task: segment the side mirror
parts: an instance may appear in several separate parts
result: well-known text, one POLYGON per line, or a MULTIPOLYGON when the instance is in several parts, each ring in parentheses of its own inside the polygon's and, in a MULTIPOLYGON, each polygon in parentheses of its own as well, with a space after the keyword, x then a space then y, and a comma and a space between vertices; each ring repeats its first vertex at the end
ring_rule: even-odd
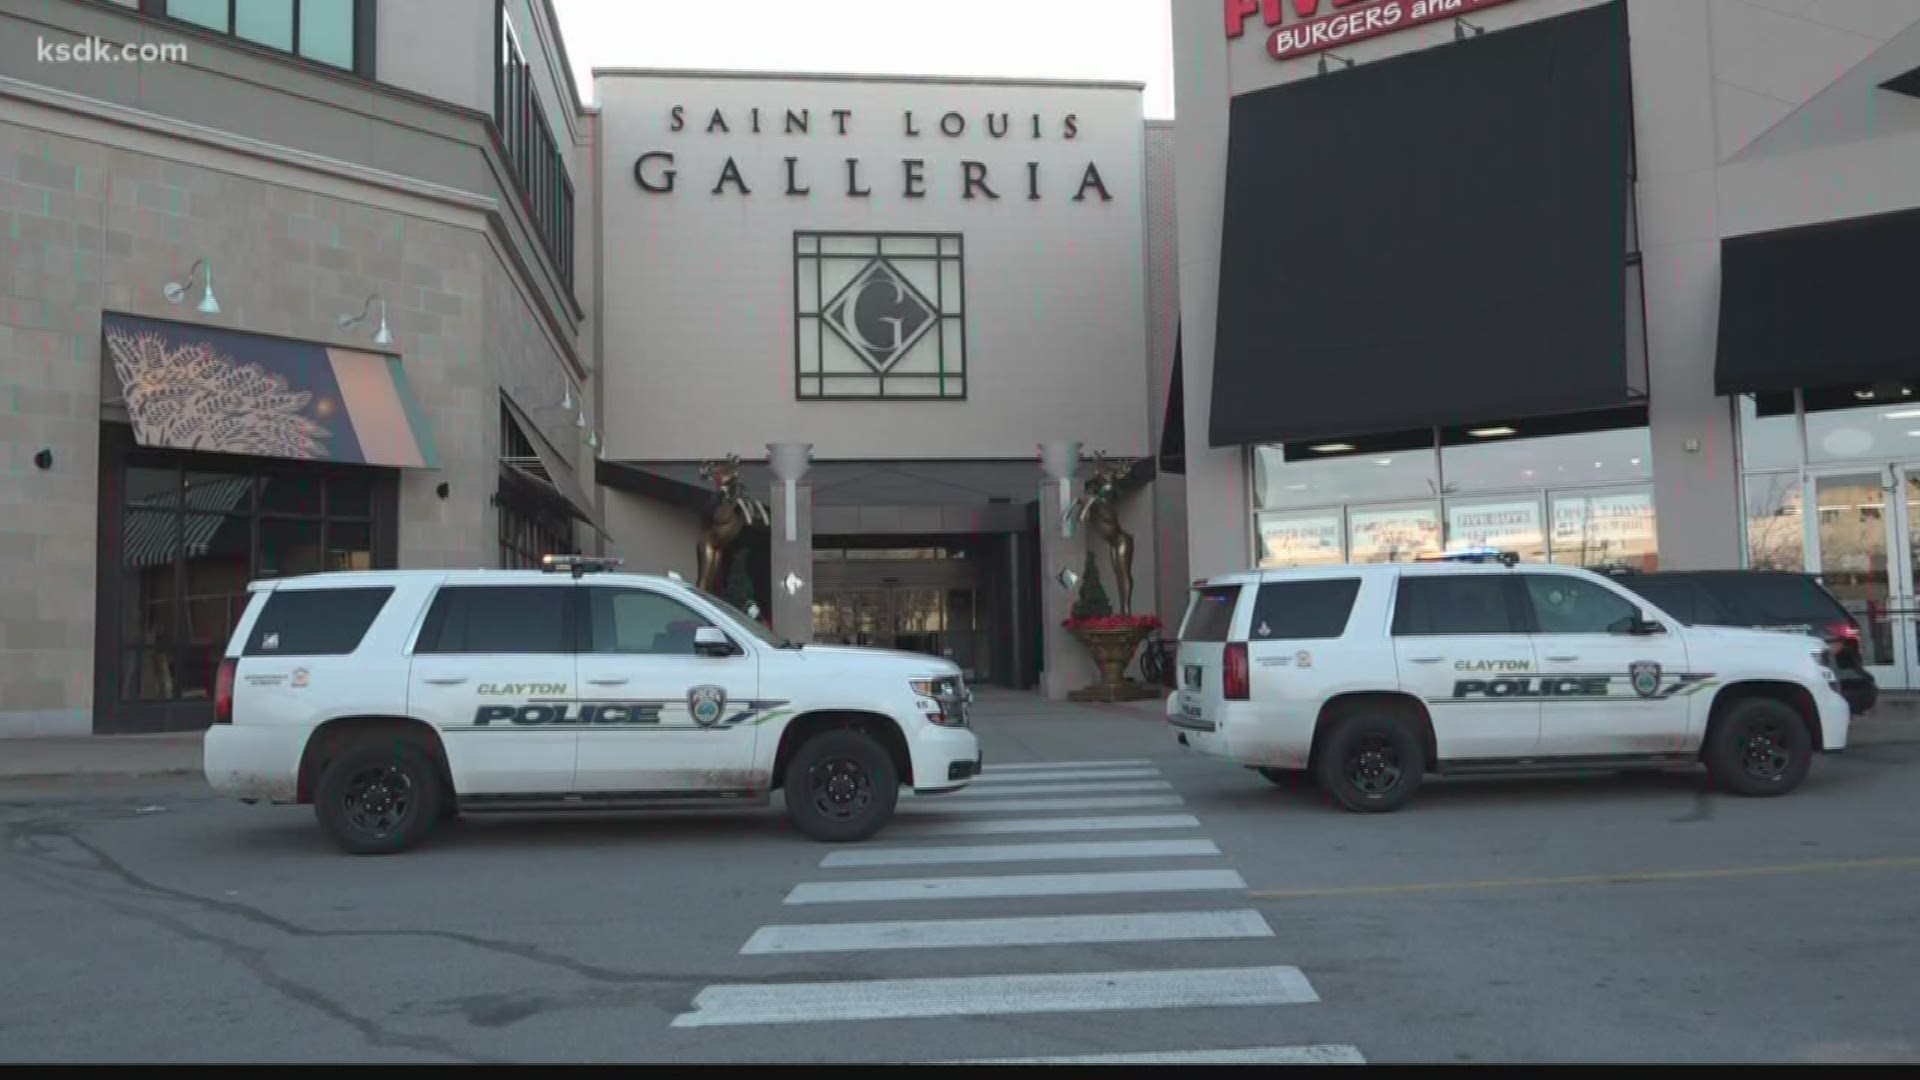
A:
POLYGON ((718 627, 704 626, 696 629, 694 639, 694 651, 696 655, 704 657, 727 657, 735 654, 737 650, 731 639, 718 627))
POLYGON ((1667 632, 1665 625, 1659 621, 1646 618, 1644 614, 1635 619, 1629 632, 1634 635, 1643 636, 1663 634, 1667 632))

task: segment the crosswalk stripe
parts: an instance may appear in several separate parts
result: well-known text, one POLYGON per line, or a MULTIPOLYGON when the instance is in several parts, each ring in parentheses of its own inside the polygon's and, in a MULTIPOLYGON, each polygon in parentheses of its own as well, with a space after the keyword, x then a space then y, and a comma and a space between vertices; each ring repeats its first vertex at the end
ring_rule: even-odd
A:
POLYGON ((962 790, 958 792, 925 796, 926 798, 975 800, 1000 796, 1092 793, 1096 792, 1161 791, 1171 790, 1172 784, 1164 779, 1080 782, 1052 782, 1028 784, 1002 784, 962 790))
POLYGON ((986 773, 1055 769, 1080 769, 1134 767, 1144 767, 1153 764, 1147 759, 1110 759, 1108 760, 1032 762, 989 765, 985 770, 986 773))
POLYGON ((1176 840, 1137 840, 900 847, 867 847, 829 852, 820 864, 822 868, 864 867, 956 863, 987 863, 1068 860, 1210 856, 1222 854, 1216 845, 1208 839, 1180 839, 1176 840))
POLYGON ((1273 930, 1257 910, 1236 910, 942 920, 923 920, 768 926, 757 930, 741 950, 741 954, 776 954, 1159 941, 1210 940, 1273 937, 1273 930))
POLYGON ((1366 1064, 1357 1047, 1345 1044, 1323 1044, 1305 1046, 1083 1055, 1023 1058, 981 1059, 953 1062, 949 1064, 980 1065, 1003 1064, 1366 1064))
POLYGON ((783 902, 788 905, 824 903, 917 900, 937 900, 1246 889, 1245 880, 1234 870, 1158 870, 1051 874, 1009 875, 800 883, 793 888, 783 902))
POLYGON ((772 984, 735 984, 708 986, 695 995, 691 1011, 676 1016, 671 1026, 683 1027, 835 1021, 1292 1004, 1319 1000, 1305 976, 1293 966, 1010 975, 772 984))
POLYGON ((1182 805, 1182 797, 1175 795, 1160 796, 1112 796, 964 801, 935 799, 904 800, 898 805, 899 812, 909 814, 936 814, 1032 811, 1129 809, 1182 805))
POLYGON ((889 827, 888 835, 913 838, 1029 834, 1039 833, 1121 831, 1159 829, 1198 828, 1200 823, 1193 815, 1175 814, 1171 815, 1122 815, 1095 817, 1069 817, 959 821, 899 820, 889 827))
POLYGON ((1117 769, 1055 770, 1038 770, 1003 773, 991 772, 975 777, 971 783, 978 785, 985 785, 1062 780, 1078 781, 1157 778, 1161 775, 1158 769, 1150 768, 1121 768, 1117 769))

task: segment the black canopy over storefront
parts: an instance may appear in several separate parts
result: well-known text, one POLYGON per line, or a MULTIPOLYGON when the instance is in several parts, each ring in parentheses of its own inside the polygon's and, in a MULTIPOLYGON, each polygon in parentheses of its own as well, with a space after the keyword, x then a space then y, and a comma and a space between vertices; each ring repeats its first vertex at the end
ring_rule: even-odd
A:
POLYGON ((1620 406, 1645 386, 1628 349, 1626 270, 1630 121, 1626 4, 1617 2, 1236 97, 1232 103, 1210 430, 1211 446, 1310 439, 1620 406))
POLYGON ((1920 209, 1724 239, 1721 244, 1722 280, 1715 382, 1719 394, 1784 392, 1819 385, 1892 383, 1920 374, 1920 266, 1920 209))

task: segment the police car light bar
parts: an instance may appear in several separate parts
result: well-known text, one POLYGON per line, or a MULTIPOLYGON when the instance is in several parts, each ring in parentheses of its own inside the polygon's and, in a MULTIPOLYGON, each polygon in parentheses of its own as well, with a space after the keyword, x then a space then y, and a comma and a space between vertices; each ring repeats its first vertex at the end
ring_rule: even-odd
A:
POLYGON ((547 554, 542 557, 542 569, 547 572, 570 572, 574 578, 579 578, 587 573, 600 572, 616 569, 623 564, 623 559, 616 557, 597 557, 574 555, 561 555, 547 554))
POLYGON ((1485 563, 1495 562, 1510 567, 1518 564, 1519 554, 1489 547, 1476 547, 1449 552, 1419 555, 1418 561, 1431 561, 1485 563))

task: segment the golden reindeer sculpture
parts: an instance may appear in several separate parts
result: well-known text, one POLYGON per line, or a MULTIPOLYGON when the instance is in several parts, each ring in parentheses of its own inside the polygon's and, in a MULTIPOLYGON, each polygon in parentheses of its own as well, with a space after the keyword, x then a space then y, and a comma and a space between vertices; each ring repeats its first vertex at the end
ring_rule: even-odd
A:
POLYGON ((1132 572, 1133 538, 1119 523, 1116 503, 1119 482, 1129 474, 1131 467, 1128 463, 1108 460, 1103 453, 1095 452, 1094 457, 1095 474, 1084 482, 1084 493, 1066 510, 1069 516, 1075 515, 1093 532, 1105 540, 1109 547, 1110 566, 1114 575, 1120 615, 1132 615, 1133 576, 1132 572))
POLYGON ((740 457, 730 453, 725 459, 711 460, 702 463, 699 475, 715 484, 715 493, 706 515, 698 552, 698 587, 710 593, 718 594, 722 586, 721 576, 728 553, 737 543, 747 527, 755 523, 770 524, 770 513, 766 505, 749 495, 740 477, 740 457))

